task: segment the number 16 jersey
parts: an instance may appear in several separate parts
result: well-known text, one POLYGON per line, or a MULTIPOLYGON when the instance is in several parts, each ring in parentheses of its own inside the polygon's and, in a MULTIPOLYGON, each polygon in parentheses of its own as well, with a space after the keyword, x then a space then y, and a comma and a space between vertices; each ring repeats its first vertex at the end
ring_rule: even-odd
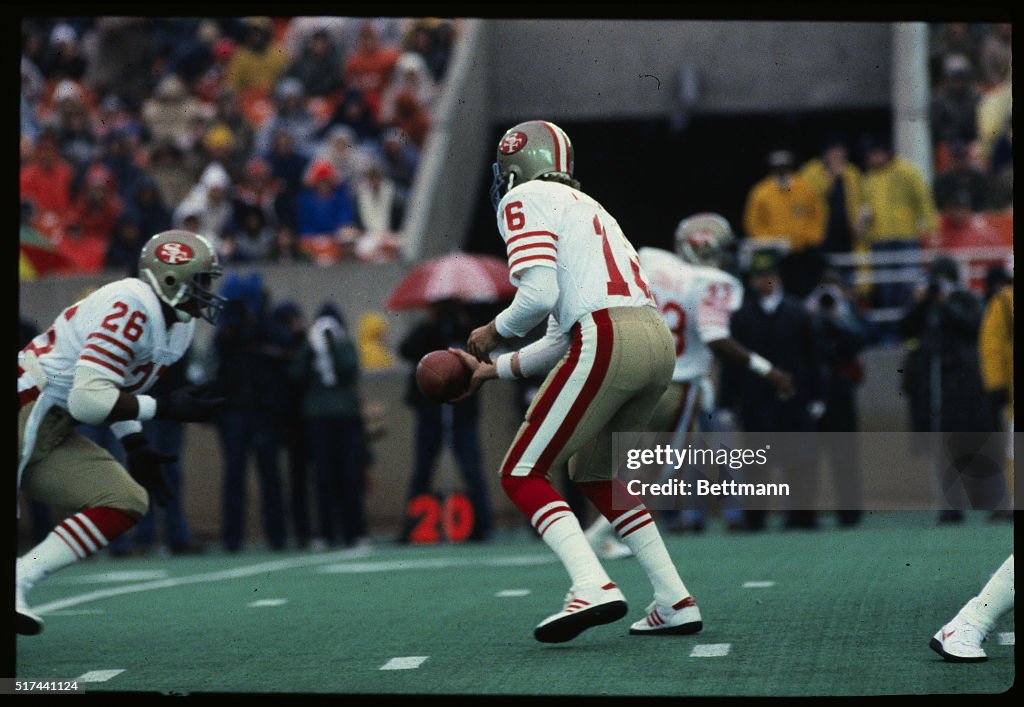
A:
POLYGON ((497 214, 499 230, 506 244, 511 279, 514 285, 519 272, 532 265, 556 269, 559 294, 553 313, 561 332, 568 332, 574 323, 589 313, 613 307, 655 307, 638 255, 614 218, 592 197, 564 184, 533 179, 510 190, 499 203, 497 214))

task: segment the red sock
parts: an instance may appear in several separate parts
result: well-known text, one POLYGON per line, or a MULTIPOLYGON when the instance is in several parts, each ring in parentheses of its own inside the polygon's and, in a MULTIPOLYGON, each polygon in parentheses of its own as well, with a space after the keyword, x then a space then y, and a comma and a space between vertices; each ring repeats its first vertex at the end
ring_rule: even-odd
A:
POLYGON ((572 515, 572 510, 563 498, 545 478, 538 476, 515 476, 507 475, 502 477, 502 486, 509 498, 530 521, 539 534, 543 535, 551 524, 567 515, 572 515))
POLYGON ((106 507, 92 507, 83 510, 67 518, 53 530, 71 549, 79 559, 87 557, 107 546, 110 542, 137 524, 138 520, 124 511, 106 507))
POLYGON ((643 503, 635 496, 629 492, 627 487, 618 478, 607 481, 578 483, 579 488, 610 523, 621 538, 625 538, 634 531, 653 522, 652 518, 643 503))

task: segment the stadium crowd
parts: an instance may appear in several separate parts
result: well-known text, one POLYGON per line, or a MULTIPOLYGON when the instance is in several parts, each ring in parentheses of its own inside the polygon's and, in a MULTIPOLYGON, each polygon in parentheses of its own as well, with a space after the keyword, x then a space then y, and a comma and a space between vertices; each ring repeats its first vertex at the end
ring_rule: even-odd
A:
MULTIPOLYGON (((401 249, 400 234, 405 205, 457 33, 457 23, 441 19, 311 17, 293 18, 235 18, 67 17, 22 19, 20 182, 23 231, 30 229, 57 254, 44 269, 67 273, 88 273, 130 267, 148 236, 171 226, 193 228, 212 237, 224 262, 274 262, 292 259, 333 262, 342 257, 376 261, 394 258, 401 249)), ((35 277, 42 265, 23 256, 22 278, 35 277)))

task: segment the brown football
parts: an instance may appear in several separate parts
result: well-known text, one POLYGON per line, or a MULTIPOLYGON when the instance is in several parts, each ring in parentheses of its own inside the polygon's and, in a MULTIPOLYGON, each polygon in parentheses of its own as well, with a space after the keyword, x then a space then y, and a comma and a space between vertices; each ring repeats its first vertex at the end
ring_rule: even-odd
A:
POLYGON ((471 376, 471 372, 457 355, 446 350, 438 350, 426 354, 419 362, 416 369, 416 381, 420 390, 426 397, 434 402, 441 403, 447 402, 464 392, 468 386, 471 376))

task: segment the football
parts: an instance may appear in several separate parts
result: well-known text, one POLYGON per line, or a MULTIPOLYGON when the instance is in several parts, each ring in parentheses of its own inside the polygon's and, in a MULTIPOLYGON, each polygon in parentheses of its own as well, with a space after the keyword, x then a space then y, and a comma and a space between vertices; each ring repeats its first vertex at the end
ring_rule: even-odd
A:
POLYGON ((416 382, 421 392, 429 399, 434 402, 441 403, 448 402, 465 391, 469 384, 471 372, 457 355, 446 350, 438 350, 427 354, 421 359, 416 368, 416 382))

